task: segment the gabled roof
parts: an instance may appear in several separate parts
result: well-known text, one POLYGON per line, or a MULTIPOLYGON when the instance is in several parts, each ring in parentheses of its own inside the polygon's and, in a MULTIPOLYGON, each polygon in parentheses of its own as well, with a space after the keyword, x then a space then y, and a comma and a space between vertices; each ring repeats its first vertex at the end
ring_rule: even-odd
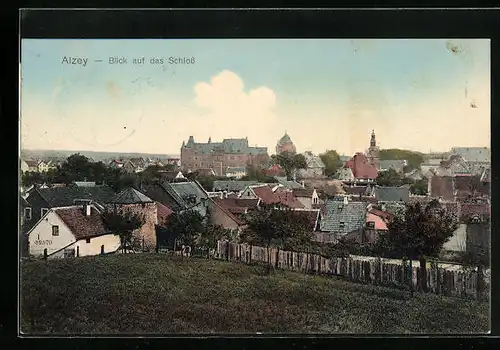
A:
POLYGON ((34 191, 38 192, 42 196, 50 207, 61 207, 74 205, 74 200, 79 199, 88 199, 101 204, 111 203, 115 197, 115 192, 110 187, 103 185, 92 187, 63 187, 43 188, 39 188, 34 191))
POLYGON ((388 187, 376 186, 374 191, 375 193, 375 198, 379 201, 407 202, 409 201, 410 192, 408 187, 388 187))
POLYGON ((357 153, 347 162, 345 166, 351 169, 353 174, 356 179, 376 179, 378 173, 376 167, 368 163, 367 157, 361 153, 357 153))
POLYGON ((367 207, 367 203, 349 201, 345 203, 341 200, 334 199, 328 200, 325 204, 325 213, 321 223, 321 231, 334 233, 344 235, 356 230, 360 229, 365 226, 367 207))
POLYGON ((304 205, 295 197, 291 191, 282 191, 278 192, 275 192, 274 194, 278 201, 278 202, 291 208, 304 208, 304 205))
POLYGON ((278 183, 289 189, 300 189, 304 188, 301 184, 295 181, 291 180, 287 180, 287 178, 285 177, 280 177, 276 176, 274 177, 278 182, 278 183))
POLYGON ((394 215, 392 213, 380 210, 375 208, 371 208, 368 212, 379 217, 387 221, 391 219, 394 215))
POLYGON ((111 203, 118 204, 134 204, 151 203, 155 202, 153 200, 137 190, 137 189, 133 188, 129 187, 131 188, 127 188, 116 195, 115 199, 111 203))
POLYGON ((164 223, 167 219, 173 212, 170 208, 166 206, 159 202, 156 202, 157 210, 157 220, 160 225, 164 223))
POLYGON ((106 227, 101 214, 94 206, 91 206, 91 211, 89 216, 85 216, 82 206, 71 206, 73 207, 57 208, 54 211, 68 227, 76 238, 77 240, 89 238, 111 232, 106 227))
POLYGON ((248 210, 252 210, 257 209, 260 199, 251 199, 235 198, 232 197, 228 198, 222 198, 224 199, 216 198, 212 199, 235 215, 247 212, 248 210))
POLYGON ((238 225, 243 225, 244 223, 244 221, 234 215, 232 211, 226 206, 226 202, 223 201, 223 200, 215 198, 214 200, 213 198, 213 203, 218 207, 232 220, 238 225))
POLYGON ((257 197, 261 199, 264 204, 272 204, 277 203, 280 201, 272 190, 268 185, 264 185, 262 186, 251 186, 251 188, 257 197))
POLYGON ((26 164, 30 167, 38 167, 39 162, 35 160, 25 160, 26 164))
POLYGON ((159 183, 153 184, 141 184, 141 191, 149 197, 162 204, 174 211, 178 211, 183 209, 187 206, 182 199, 176 194, 174 190, 159 183))

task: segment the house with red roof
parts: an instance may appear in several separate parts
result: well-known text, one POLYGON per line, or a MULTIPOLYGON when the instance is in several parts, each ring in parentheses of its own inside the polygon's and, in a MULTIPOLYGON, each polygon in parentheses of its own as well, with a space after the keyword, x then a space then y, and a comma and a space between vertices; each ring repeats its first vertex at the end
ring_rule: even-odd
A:
POLYGON ((83 204, 68 207, 50 208, 45 214, 31 229, 28 233, 29 253, 32 256, 46 256, 52 258, 62 258, 67 257, 96 255, 116 252, 120 247, 120 237, 114 232, 110 232, 105 226, 101 212, 97 207, 91 204, 83 204))
POLYGON ((239 203, 233 198, 227 199, 223 199, 215 198, 209 201, 208 200, 209 219, 211 224, 225 228, 239 233, 246 227, 246 223, 241 216, 247 213, 248 209, 242 206, 238 206, 239 203))
POLYGON ((370 163, 367 158, 362 152, 358 152, 348 161, 346 163, 344 167, 350 169, 355 181, 365 183, 373 182, 376 180, 378 173, 376 166, 370 163))
POLYGON ((269 176, 267 177, 283 176, 284 174, 284 170, 278 165, 274 165, 264 170, 263 171, 264 175, 269 176))
POLYGON ((242 192, 239 197, 245 199, 260 199, 261 203, 267 205, 280 203, 287 206, 291 208, 304 208, 304 206, 293 194, 292 190, 285 190, 273 191, 273 188, 267 184, 260 185, 255 185, 247 186, 242 192))

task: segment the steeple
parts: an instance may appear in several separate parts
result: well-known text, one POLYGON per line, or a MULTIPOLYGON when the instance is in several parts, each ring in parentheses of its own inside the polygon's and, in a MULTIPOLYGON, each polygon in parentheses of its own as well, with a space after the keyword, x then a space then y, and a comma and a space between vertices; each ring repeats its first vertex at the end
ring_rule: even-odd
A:
POLYGON ((182 146, 183 149, 185 146, 185 141, 183 141, 182 146))
POLYGON ((210 145, 211 141, 211 137, 209 137, 208 142, 210 145))
POLYGON ((373 129, 372 131, 370 143, 370 147, 376 147, 376 142, 375 133, 373 129))

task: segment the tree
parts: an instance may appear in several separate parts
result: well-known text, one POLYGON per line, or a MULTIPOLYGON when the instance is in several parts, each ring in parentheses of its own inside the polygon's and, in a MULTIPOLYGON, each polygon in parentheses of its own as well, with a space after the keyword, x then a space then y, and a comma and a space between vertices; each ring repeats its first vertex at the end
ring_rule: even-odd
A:
POLYGON ((300 154, 295 154, 288 152, 284 152, 277 155, 273 155, 272 158, 284 171, 287 178, 291 177, 295 170, 307 168, 307 163, 304 155, 300 154))
POLYGON ((376 180, 377 185, 384 186, 392 186, 397 187, 402 186, 404 182, 403 179, 402 175, 392 168, 390 168, 386 171, 379 171, 376 180))
POLYGON ((329 177, 335 175, 338 170, 342 165, 342 163, 340 160, 339 154, 334 150, 326 150, 325 152, 319 155, 321 159, 325 166, 325 175, 329 177))
POLYGON ((223 228, 222 226, 209 224, 202 231, 195 235, 194 240, 195 244, 207 253, 207 257, 210 258, 210 249, 217 247, 217 242, 224 239, 232 240, 233 236, 231 230, 223 228))
POLYGON ((391 218, 388 224, 388 232, 380 237, 378 244, 385 256, 400 258, 404 256, 415 259, 424 256, 430 256, 437 257, 441 250, 444 243, 448 241, 458 227, 458 221, 455 214, 449 211, 436 200, 433 200, 425 207, 418 203, 408 204, 404 212, 398 213, 391 218))
POLYGON ((385 150, 380 150, 379 154, 380 160, 407 160, 408 164, 406 170, 408 172, 414 169, 419 169, 424 160, 423 154, 422 153, 409 150, 395 149, 383 149, 385 150))
POLYGON ((306 244, 311 241, 312 234, 309 228, 309 223, 305 215, 299 215, 288 207, 280 204, 275 205, 264 205, 258 210, 254 211, 247 215, 246 220, 249 228, 241 235, 241 239, 246 242, 252 244, 264 245, 267 250, 267 255, 268 267, 272 268, 271 261, 270 248, 273 242, 279 247, 283 248, 288 244, 306 244))
POLYGON ((118 233, 120 237, 122 251, 126 253, 129 248, 132 248, 133 244, 132 240, 133 238, 133 231, 140 229, 145 224, 145 217, 143 214, 134 212, 130 210, 119 210, 115 209, 108 209, 103 212, 103 218, 105 225, 110 231, 118 233))
POLYGON ((39 184, 43 184, 45 181, 45 179, 42 173, 36 172, 26 172, 22 174, 21 178, 21 182, 24 187, 29 187, 33 185, 39 184))
POLYGON ((453 212, 449 211, 436 200, 432 200, 427 206, 423 207, 420 203, 408 204, 402 213, 397 213, 390 220, 388 224, 388 232, 380 237, 376 244, 379 254, 391 258, 409 258, 411 267, 411 260, 420 259, 420 270, 422 274, 422 281, 426 280, 426 274, 425 257, 437 257, 441 251, 444 243, 450 239, 458 227, 458 220, 456 216, 453 212))
POLYGON ((93 163, 90 162, 88 158, 78 153, 76 153, 68 157, 64 163, 58 168, 57 172, 57 176, 60 181, 64 183, 69 184, 75 181, 81 181, 90 180, 93 174, 91 170, 93 163))
POLYGON ((410 185, 410 192, 415 195, 427 195, 428 191, 428 181, 425 177, 421 179, 416 181, 410 185))
POLYGON ((203 218, 199 212, 194 210, 188 210, 186 211, 174 213, 169 216, 168 221, 161 226, 158 231, 158 235, 157 239, 159 244, 176 247, 177 244, 186 245, 191 245, 196 242, 196 237, 205 230, 203 218))

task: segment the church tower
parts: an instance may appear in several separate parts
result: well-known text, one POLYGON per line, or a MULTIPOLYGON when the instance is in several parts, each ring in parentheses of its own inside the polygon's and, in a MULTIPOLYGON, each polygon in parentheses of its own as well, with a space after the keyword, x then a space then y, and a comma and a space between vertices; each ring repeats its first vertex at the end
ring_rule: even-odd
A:
POLYGON ((372 130, 372 132, 370 142, 370 146, 367 153, 367 158, 369 163, 373 165, 378 169, 380 169, 379 154, 379 148, 376 143, 376 138, 374 130, 372 130))

